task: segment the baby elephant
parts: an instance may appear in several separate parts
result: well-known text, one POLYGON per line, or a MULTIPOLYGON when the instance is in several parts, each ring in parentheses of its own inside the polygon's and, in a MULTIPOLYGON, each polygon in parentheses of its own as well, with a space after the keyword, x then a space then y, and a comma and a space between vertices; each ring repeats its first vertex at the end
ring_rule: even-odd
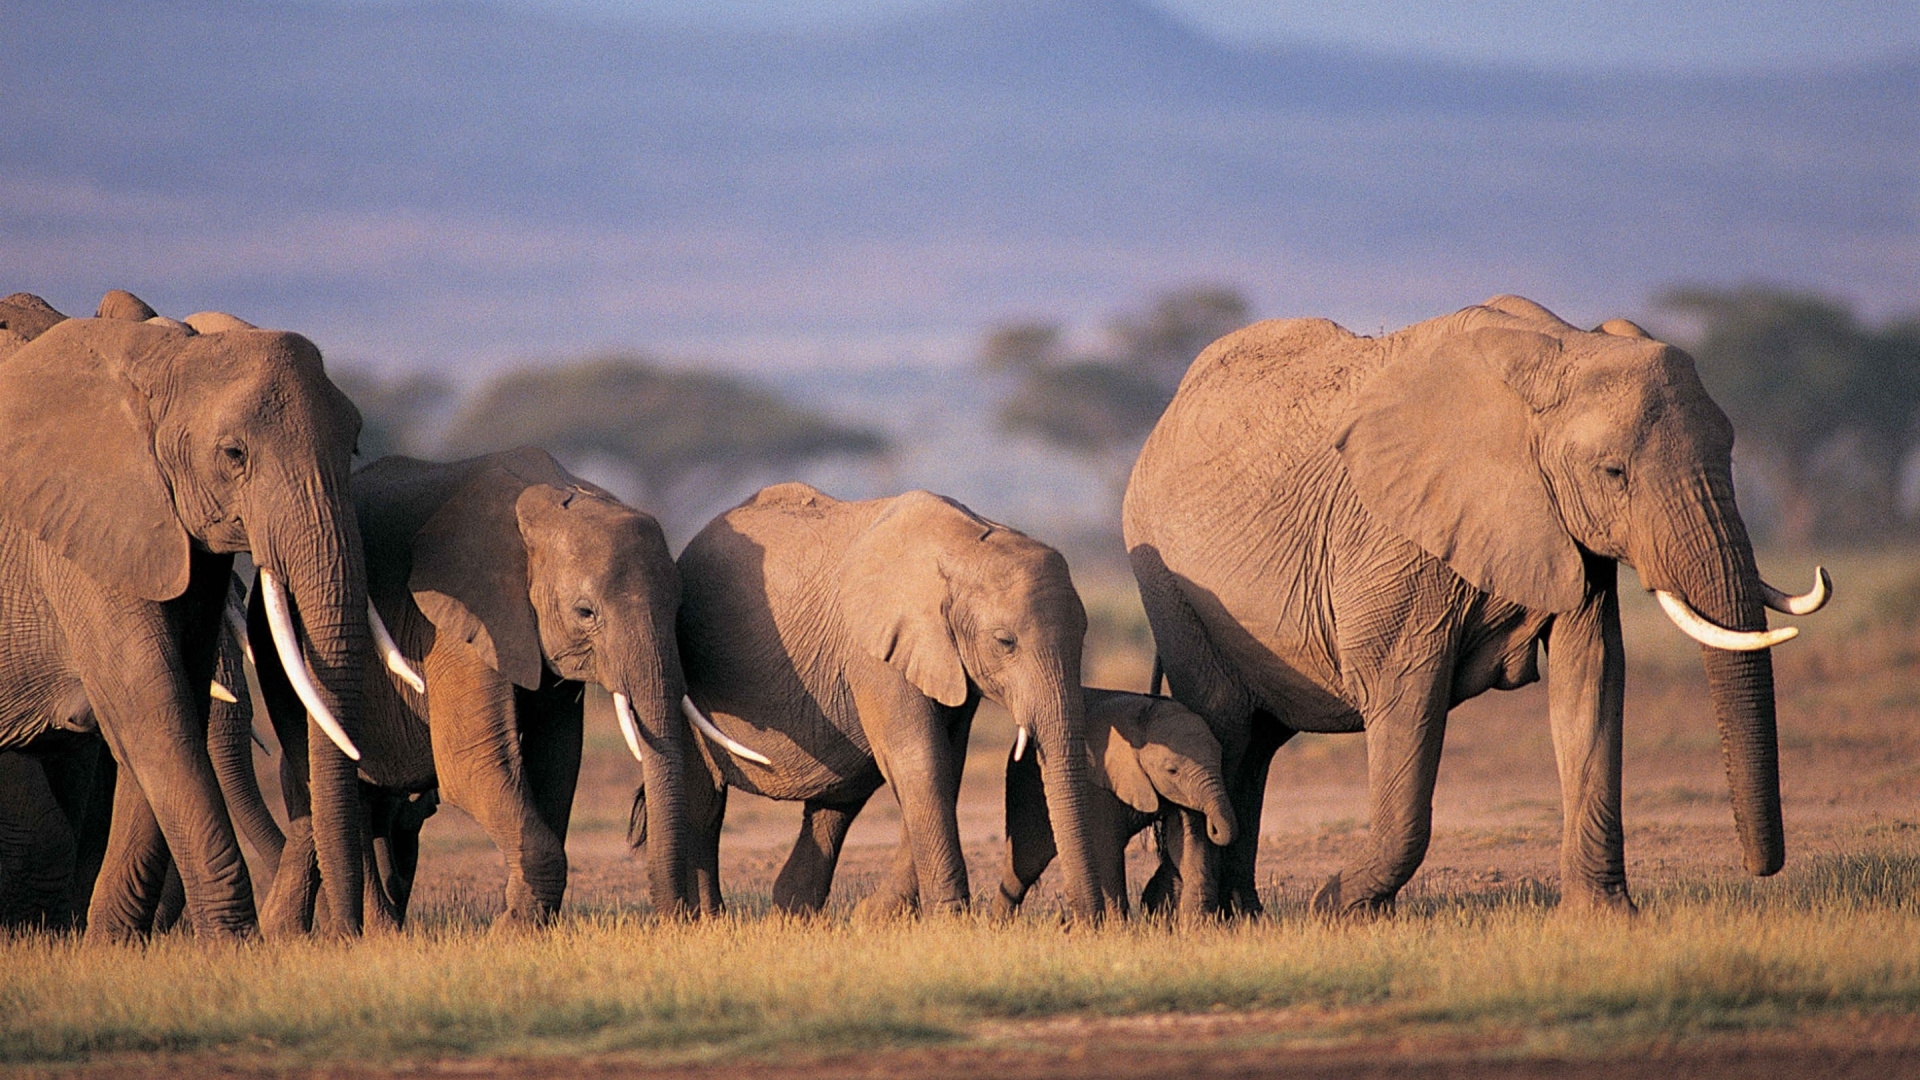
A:
MULTIPOLYGON (((1084 691, 1091 779, 1102 790, 1095 793, 1089 835, 1095 867, 1107 910, 1128 911, 1124 853, 1128 840, 1158 819, 1176 836, 1184 828, 1196 837, 1203 816, 1212 847, 1231 843, 1237 825, 1224 784, 1221 747, 1202 718, 1169 698, 1087 687, 1084 691)), ((1007 766, 1005 799, 1008 853, 994 907, 998 914, 1011 915, 1056 854, 1040 770, 1033 755, 1017 744, 1007 766)), ((1200 914, 1199 900, 1212 892, 1219 860, 1209 844, 1182 844, 1182 918, 1200 914)))

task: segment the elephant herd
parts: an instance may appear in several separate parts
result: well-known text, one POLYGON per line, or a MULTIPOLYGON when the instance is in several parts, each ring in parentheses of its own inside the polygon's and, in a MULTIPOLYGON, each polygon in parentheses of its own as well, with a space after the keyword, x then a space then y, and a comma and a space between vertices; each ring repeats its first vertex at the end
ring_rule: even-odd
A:
POLYGON ((863 914, 964 911, 974 905, 956 815, 970 726, 983 698, 1003 706, 1018 728, 1006 775, 1007 853, 989 909, 1008 914, 1056 858, 1071 916, 1126 915, 1125 846, 1153 825, 1161 859, 1139 903, 1187 919, 1261 911, 1254 873, 1269 762, 1295 732, 1365 732, 1371 816, 1366 848, 1314 896, 1315 908, 1337 913, 1387 907, 1424 858, 1447 711, 1468 697, 1537 681, 1544 650, 1563 803, 1562 906, 1630 911, 1621 822, 1622 651, 1616 565, 1627 562, 1681 628, 1700 641, 1748 870, 1773 874, 1784 860, 1769 648, 1795 633, 1767 627, 1766 608, 1803 615, 1825 603, 1829 583, 1792 597, 1764 583, 1732 494, 1732 430, 1683 353, 1621 319, 1584 332, 1511 295, 1376 338, 1321 320, 1265 321, 1222 338, 1198 357, 1140 455, 1124 499, 1123 531, 1158 652, 1153 695, 1082 686, 1086 614, 1059 551, 927 491, 848 503, 796 482, 768 487, 707 525, 675 560, 657 523, 530 447, 449 464, 393 456, 351 469, 360 418, 307 339, 211 311, 174 320, 115 290, 90 318, 69 319, 29 293, 0 299, 0 923, 136 938, 180 921, 203 935, 355 933, 404 921, 424 822, 443 798, 471 813, 505 857, 506 921, 539 925, 559 910, 568 877, 565 844, 582 754, 585 684, 603 688, 642 774, 629 828, 660 914, 720 912, 719 845, 729 789, 803 803, 802 825, 772 897, 787 912, 821 910, 850 824, 883 783, 900 803, 903 833, 884 883, 860 902, 863 914), (284 815, 275 817, 253 773, 250 671, 275 736, 284 815), (271 882, 251 880, 242 838, 271 882))

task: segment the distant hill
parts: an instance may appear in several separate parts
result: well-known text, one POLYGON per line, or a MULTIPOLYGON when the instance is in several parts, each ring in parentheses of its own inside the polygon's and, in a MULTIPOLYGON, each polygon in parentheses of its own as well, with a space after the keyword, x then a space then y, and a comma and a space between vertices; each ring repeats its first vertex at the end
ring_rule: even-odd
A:
POLYGON ((1143 0, 971 0, 842 38, 703 32, 468 2, 339 4, 288 0, 11 0, 0 14, 0 247, 6 282, 82 310, 110 285, 131 288, 170 314, 216 306, 311 333, 330 352, 391 363, 482 364, 624 344, 736 363, 794 366, 960 360, 985 321, 1022 312, 1092 318, 1163 283, 1204 279, 1241 284, 1264 314, 1328 314, 1366 332, 1439 313, 1503 290, 1527 293, 1583 321, 1638 309, 1652 290, 1680 281, 1769 280, 1832 292, 1877 313, 1920 307, 1920 56, 1851 71, 1701 78, 1623 72, 1607 77, 1412 61, 1316 47, 1239 48, 1202 36, 1143 0))

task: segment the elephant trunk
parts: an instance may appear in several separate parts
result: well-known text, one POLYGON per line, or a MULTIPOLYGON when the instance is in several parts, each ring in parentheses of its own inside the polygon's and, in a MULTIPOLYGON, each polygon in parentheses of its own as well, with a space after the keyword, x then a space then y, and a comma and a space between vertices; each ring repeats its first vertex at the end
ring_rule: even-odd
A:
POLYGON ((1034 710, 1016 709, 1015 721, 1035 732, 1048 811, 1072 915, 1097 921, 1104 912, 1091 835, 1092 790, 1085 737, 1085 712, 1077 670, 1064 673, 1060 687, 1049 687, 1043 704, 1034 710))
MULTIPOLYGON (((1702 646, 1702 657, 1719 732, 1736 824, 1748 871, 1761 877, 1776 873, 1784 863, 1784 833, 1779 792, 1775 701, 1770 648, 1737 651, 1702 646)), ((1765 591, 1744 525, 1733 505, 1731 478, 1701 481, 1706 497, 1689 501, 1706 509, 1697 525, 1674 536, 1678 548, 1656 561, 1642 580, 1649 588, 1676 592, 1698 613, 1719 626, 1739 632, 1766 631, 1765 591)))
MULTIPOLYGON (((351 739, 359 732, 364 680, 372 656, 372 637, 368 622, 365 565, 355 513, 342 482, 336 499, 320 499, 309 520, 284 534, 254 526, 255 559, 263 571, 283 581, 290 593, 302 649, 322 704, 351 739)), ((361 808, 355 765, 310 715, 308 745, 314 846, 329 909, 339 929, 354 935, 364 928, 361 808)))
POLYGON ((650 898, 657 914, 679 916, 693 909, 689 867, 690 850, 687 802, 687 770, 692 759, 688 726, 681 712, 682 682, 656 663, 641 665, 637 675, 624 680, 642 750, 643 789, 645 793, 645 820, 650 898))
POLYGON ((1216 777, 1207 777, 1202 786, 1202 796, 1196 805, 1206 816, 1208 824, 1208 839, 1216 846, 1224 847, 1232 843, 1237 830, 1237 822, 1223 779, 1216 777))
POLYGON ((209 716, 208 747, 213 769, 235 824, 264 865, 269 882, 276 873, 285 838, 263 799, 253 765, 252 744, 252 707, 245 680, 237 637, 222 629, 214 678, 235 693, 237 702, 214 701, 209 716))

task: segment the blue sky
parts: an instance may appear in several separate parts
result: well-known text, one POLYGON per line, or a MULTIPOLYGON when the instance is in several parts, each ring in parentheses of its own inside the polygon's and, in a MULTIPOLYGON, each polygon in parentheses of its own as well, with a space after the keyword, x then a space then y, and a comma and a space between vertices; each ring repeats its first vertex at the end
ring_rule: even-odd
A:
MULTIPOLYGON (((1815 3, 1808 0, 1482 0, 1468 5, 1449 0, 1159 0, 1162 7, 1221 37, 1234 40, 1290 39, 1350 45, 1381 52, 1509 62, 1541 67, 1695 69, 1721 71, 1824 65, 1920 50, 1920 0, 1815 3)), ((825 28, 873 21, 942 4, 943 0, 509 0, 525 6, 565 7, 707 25, 825 28)))

